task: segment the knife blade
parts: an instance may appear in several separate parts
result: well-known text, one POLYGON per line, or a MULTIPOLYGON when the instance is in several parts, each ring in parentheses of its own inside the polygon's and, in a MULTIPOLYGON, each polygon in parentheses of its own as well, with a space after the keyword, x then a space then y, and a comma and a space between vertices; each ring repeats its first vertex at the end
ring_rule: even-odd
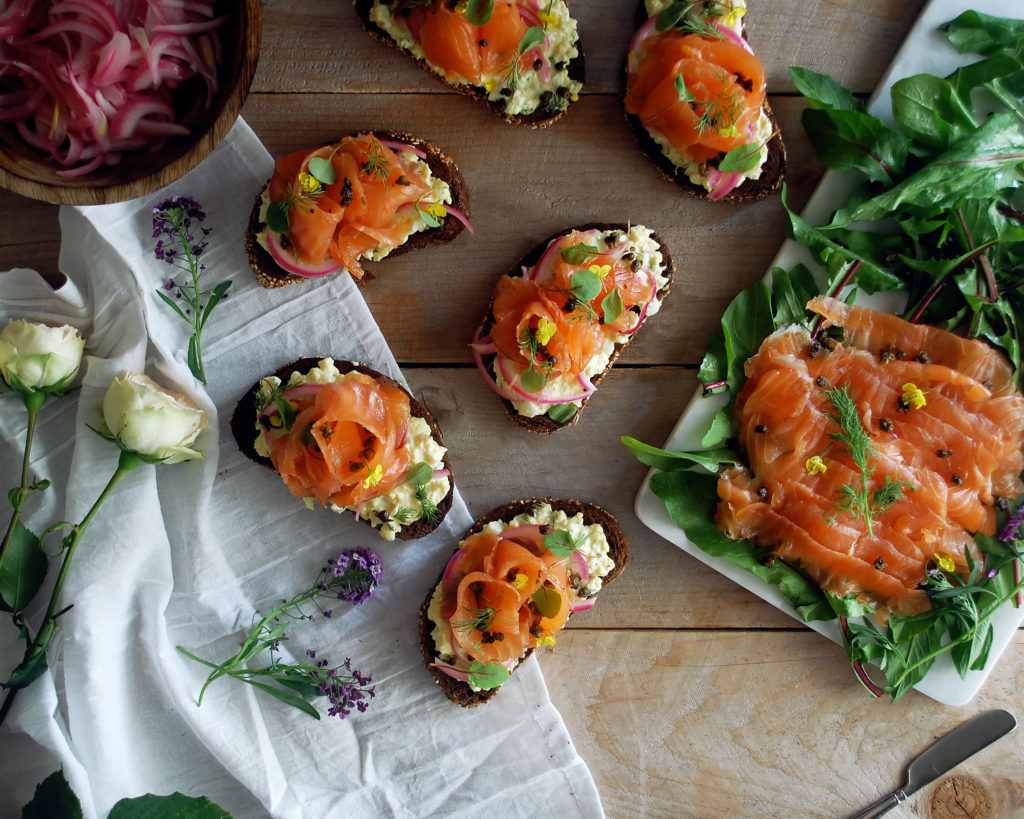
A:
POLYGON ((975 716, 950 731, 932 744, 910 762, 906 770, 906 779, 903 787, 890 793, 853 815, 848 819, 872 819, 885 813, 925 786, 951 770, 976 753, 1016 728, 1016 718, 1006 710, 996 709, 975 716))

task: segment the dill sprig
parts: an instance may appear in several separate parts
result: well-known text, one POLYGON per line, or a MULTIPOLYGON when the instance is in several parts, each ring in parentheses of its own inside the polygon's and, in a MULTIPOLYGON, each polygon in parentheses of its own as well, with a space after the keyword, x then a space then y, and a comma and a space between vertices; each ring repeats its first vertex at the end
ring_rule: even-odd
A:
MULTIPOLYGON (((710 100, 703 100, 698 103, 700 109, 698 113, 698 131, 702 136, 706 130, 713 130, 718 133, 723 133, 734 127, 737 120, 742 110, 742 103, 735 88, 731 90, 724 90, 716 97, 710 100)), ((716 71, 719 80, 725 85, 728 77, 724 71, 716 71)))
POLYGON ((391 169, 391 165, 386 156, 383 147, 376 138, 371 138, 370 143, 366 149, 366 159, 363 163, 362 170, 370 176, 379 176, 386 182, 391 169))
POLYGON ((425 484, 415 484, 416 497, 421 507, 421 513, 420 517, 431 523, 436 523, 439 519, 440 515, 440 511, 437 505, 428 497, 425 484))
POLYGON ((840 429, 836 432, 830 432, 829 436, 844 448, 860 475, 859 485, 844 484, 837 491, 836 508, 864 521, 869 536, 873 536, 873 521, 903 496, 905 490, 915 491, 916 485, 888 475, 883 483, 871 489, 871 480, 874 473, 877 454, 870 436, 862 424, 848 386, 845 384, 839 387, 828 387, 824 392, 833 409, 828 416, 840 429))
POLYGON ((485 631, 492 625, 497 611, 492 607, 472 608, 464 607, 469 616, 459 621, 452 621, 453 628, 460 631, 485 631))

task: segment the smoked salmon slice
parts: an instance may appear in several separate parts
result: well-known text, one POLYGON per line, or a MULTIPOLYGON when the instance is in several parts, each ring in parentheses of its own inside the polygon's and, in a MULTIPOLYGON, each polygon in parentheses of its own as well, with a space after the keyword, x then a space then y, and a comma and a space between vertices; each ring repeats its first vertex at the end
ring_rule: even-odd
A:
POLYGON ((928 609, 928 598, 919 588, 931 566, 947 558, 966 574, 965 550, 974 550, 973 533, 994 534, 996 501, 1024 494, 1024 397, 1015 389, 1011 366, 990 346, 932 327, 912 324, 892 315, 818 296, 807 307, 844 331, 843 340, 830 348, 814 342, 806 330, 793 326, 775 331, 745 365, 747 379, 736 400, 735 413, 749 467, 733 467, 719 475, 717 524, 732 537, 746 538, 797 565, 825 588, 842 596, 853 595, 897 615, 910 615, 928 609), (868 469, 864 469, 842 437, 834 390, 844 390, 868 442, 868 469), (903 487, 877 508, 844 504, 843 498, 862 486, 869 500, 884 485, 903 487))

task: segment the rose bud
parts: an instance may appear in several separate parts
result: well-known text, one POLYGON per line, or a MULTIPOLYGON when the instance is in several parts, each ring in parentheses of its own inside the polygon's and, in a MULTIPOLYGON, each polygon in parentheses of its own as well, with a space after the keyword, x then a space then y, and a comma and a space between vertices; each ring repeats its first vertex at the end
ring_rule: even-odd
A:
POLYGON ((70 326, 53 327, 20 319, 12 319, 0 333, 0 372, 7 383, 19 393, 26 394, 33 392, 56 392, 68 385, 77 373, 81 363, 85 342, 77 330, 70 326))
POLYGON ((167 391, 143 374, 126 374, 112 382, 104 398, 102 412, 107 429, 122 448, 136 453, 150 462, 175 463, 204 456, 198 451, 190 448, 208 421, 207 415, 182 396, 167 391))

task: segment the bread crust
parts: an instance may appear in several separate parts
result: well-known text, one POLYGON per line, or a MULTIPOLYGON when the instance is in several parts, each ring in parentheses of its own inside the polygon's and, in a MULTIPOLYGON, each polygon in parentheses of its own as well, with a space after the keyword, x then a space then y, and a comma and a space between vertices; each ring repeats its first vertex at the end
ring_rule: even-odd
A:
MULTIPOLYGON (((538 109, 529 114, 508 115, 501 105, 488 99, 487 91, 481 87, 460 83, 452 83, 432 70, 425 60, 418 58, 395 41, 389 34, 370 19, 370 14, 374 0, 353 0, 356 13, 367 32, 379 41, 395 49, 417 64, 426 72, 449 88, 482 104, 509 124, 534 128, 546 128, 562 117, 572 102, 560 111, 550 112, 538 109)), ((571 61, 566 69, 571 79, 583 83, 585 79, 585 59, 581 42, 577 41, 576 46, 579 55, 571 61)))
MULTIPOLYGON (((774 113, 766 100, 762 106, 772 126, 773 134, 768 143, 768 155, 757 180, 746 179, 731 192, 718 200, 709 200, 707 189, 691 182, 685 173, 668 158, 637 116, 626 112, 624 116, 631 129, 637 146, 665 178, 675 183, 692 196, 712 202, 722 202, 736 204, 760 200, 774 194, 781 188, 787 164, 786 148, 774 113)), ((648 20, 644 0, 639 0, 635 16, 635 25, 637 29, 648 20)), ((744 26, 742 35, 746 40, 746 31, 744 26)), ((629 72, 624 64, 624 74, 629 72)))
MULTIPOLYGON (((602 507, 581 501, 546 498, 528 498, 509 502, 494 509, 477 519, 463 536, 462 541, 482 530, 485 525, 494 521, 508 521, 540 504, 547 503, 554 509, 563 511, 571 518, 582 511, 585 525, 600 524, 605 531, 610 549, 609 553, 615 565, 603 581, 604 588, 620 575, 629 562, 629 545, 622 528, 614 517, 602 507)), ((444 573, 443 568, 437 580, 430 588, 420 608, 419 617, 419 632, 421 652, 425 665, 433 680, 451 702, 464 707, 477 707, 490 701, 499 691, 501 686, 475 692, 470 686, 449 676, 431 665, 436 659, 432 635, 433 624, 427 614, 433 594, 444 573)), ((516 669, 533 654, 533 649, 529 649, 516 665, 516 669)))
MULTIPOLYGON (((261 384, 258 380, 238 401, 229 422, 231 432, 241 452, 252 461, 272 471, 276 471, 270 459, 262 456, 255 450, 256 406, 256 394, 261 384)), ((442 433, 436 421, 426 406, 416 398, 397 381, 363 364, 335 359, 335 366, 341 373, 356 372, 368 375, 381 383, 397 387, 409 396, 411 416, 422 418, 430 427, 432 439, 443 446, 442 433)), ((445 469, 449 471, 449 492, 437 505, 439 512, 438 520, 433 523, 423 518, 401 527, 395 535, 398 540, 413 540, 427 535, 438 527, 452 507, 455 483, 447 450, 443 460, 445 469)), ((307 372, 316 367, 322 358, 306 357, 283 366, 268 375, 277 376, 285 384, 293 372, 307 372)), ((367 519, 357 518, 362 522, 374 529, 367 519)))
MULTIPOLYGON (((569 421, 559 422, 546 415, 529 418, 520 414, 511 401, 499 396, 502 406, 510 418, 523 428, 539 434, 548 434, 576 424, 591 396, 580 401, 580 408, 569 421)), ((617 230, 629 233, 630 225, 622 223, 600 223, 594 222, 575 227, 571 227, 552 234, 521 257, 511 269, 509 275, 518 276, 523 267, 530 268, 538 262, 549 243, 575 230, 580 231, 595 230, 608 231, 617 230)), ((670 291, 675 272, 675 266, 666 243, 656 232, 651 236, 657 242, 663 258, 664 274, 669 281, 658 292, 659 299, 664 299, 670 291)), ((610 371, 622 352, 634 338, 636 333, 620 344, 616 344, 605 370, 590 379, 596 388, 605 376, 610 371)), ((493 295, 478 331, 478 337, 483 338, 490 334, 495 320, 493 310, 494 302, 493 295)), ((492 354, 482 357, 485 368, 489 368, 496 356, 492 354)))
MULTIPOLYGON (((426 153, 426 162, 434 176, 448 184, 451 192, 452 206, 469 219, 470 213, 470 200, 468 188, 454 160, 430 142, 408 133, 382 130, 371 131, 367 130, 340 137, 337 141, 371 135, 381 140, 402 142, 426 153)), ((262 190, 256 197, 250 216, 245 236, 245 247, 248 265, 263 288, 271 289, 309 280, 305 277, 287 272, 278 265, 268 251, 259 244, 257 237, 267 224, 260 217, 262 190)), ((440 227, 429 229, 412 234, 403 244, 395 248, 388 254, 387 259, 415 249, 451 242, 464 228, 462 222, 452 216, 442 220, 440 227)), ((372 274, 368 272, 364 278, 373 278, 372 274)))

